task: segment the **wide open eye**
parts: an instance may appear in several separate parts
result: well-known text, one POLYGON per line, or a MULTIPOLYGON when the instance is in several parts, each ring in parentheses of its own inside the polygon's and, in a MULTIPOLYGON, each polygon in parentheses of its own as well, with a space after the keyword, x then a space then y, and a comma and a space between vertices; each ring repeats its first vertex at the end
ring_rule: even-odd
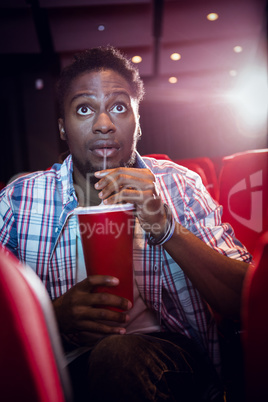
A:
POLYGON ((121 104, 117 104, 115 105, 111 108, 111 112, 116 113, 125 113, 127 111, 127 107, 123 104, 119 103, 121 104))
POLYGON ((86 116, 92 114, 93 114, 93 112, 88 106, 84 105, 82 106, 81 106, 77 109, 77 113, 82 116, 86 116))

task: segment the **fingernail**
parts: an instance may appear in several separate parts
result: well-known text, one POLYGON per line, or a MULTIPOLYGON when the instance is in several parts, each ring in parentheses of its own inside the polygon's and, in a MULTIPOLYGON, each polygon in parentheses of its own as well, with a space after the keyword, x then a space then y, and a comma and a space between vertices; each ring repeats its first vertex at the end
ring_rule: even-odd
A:
POLYGON ((118 285, 119 283, 119 279, 115 277, 113 277, 109 279, 109 282, 114 285, 118 285))
POLYGON ((128 307, 127 305, 128 309, 130 309, 132 308, 132 304, 129 300, 128 303, 128 307))
POLYGON ((109 171, 97 171, 99 172, 95 172, 95 176, 97 177, 101 177, 105 176, 109 174, 109 171))

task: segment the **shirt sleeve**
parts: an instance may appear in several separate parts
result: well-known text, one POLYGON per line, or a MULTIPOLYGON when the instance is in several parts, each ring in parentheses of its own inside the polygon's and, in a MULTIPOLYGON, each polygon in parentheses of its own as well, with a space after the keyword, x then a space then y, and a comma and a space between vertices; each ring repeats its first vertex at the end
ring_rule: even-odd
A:
POLYGON ((186 227, 209 246, 213 248, 217 251, 231 258, 240 260, 249 263, 252 261, 252 257, 246 248, 235 236, 234 230, 229 223, 222 223, 221 219, 222 213, 222 207, 215 201, 212 198, 201 182, 199 176, 195 177, 196 176, 189 172, 189 180, 186 175, 187 187, 186 185, 185 197, 187 201, 185 205, 185 209, 186 227))
POLYGON ((18 247, 17 242, 17 234, 15 218, 13 213, 11 204, 10 197, 8 197, 8 192, 5 188, 0 194, 0 243, 8 249, 15 255, 18 257, 18 253, 17 251, 18 247))

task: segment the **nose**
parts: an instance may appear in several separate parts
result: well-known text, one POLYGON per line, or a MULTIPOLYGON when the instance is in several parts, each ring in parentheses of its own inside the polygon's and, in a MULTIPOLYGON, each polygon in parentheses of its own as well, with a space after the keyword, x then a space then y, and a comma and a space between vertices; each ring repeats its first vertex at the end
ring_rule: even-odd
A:
POLYGON ((100 112, 100 113, 96 115, 95 120, 92 127, 93 133, 98 134, 104 134, 111 133, 115 132, 116 129, 114 124, 111 119, 109 113, 105 112, 100 112))

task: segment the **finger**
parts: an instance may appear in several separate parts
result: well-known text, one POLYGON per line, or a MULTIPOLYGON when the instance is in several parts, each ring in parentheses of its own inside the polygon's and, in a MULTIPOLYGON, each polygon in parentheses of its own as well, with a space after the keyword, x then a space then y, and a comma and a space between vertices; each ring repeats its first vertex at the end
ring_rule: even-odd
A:
POLYGON ((140 189, 149 189, 149 188, 153 189, 155 185, 155 177, 150 170, 146 169, 117 168, 117 169, 111 170, 102 178, 95 184, 95 188, 99 190, 107 187, 107 191, 109 189, 110 192, 118 192, 121 186, 128 186, 140 189))
POLYGON ((119 279, 113 276, 105 275, 90 275, 83 281, 85 281, 89 283, 91 287, 100 286, 105 286, 110 287, 117 286, 119 283, 119 279))
POLYGON ((90 322, 90 323, 89 327, 87 331, 90 333, 101 334, 113 334, 111 333, 117 334, 124 334, 126 333, 126 329, 124 327, 116 326, 115 327, 113 326, 107 325, 103 323, 97 322, 90 322))
POLYGON ((124 323, 128 322, 129 318, 129 316, 126 312, 122 312, 116 311, 106 308, 87 306, 80 306, 77 310, 78 317, 79 317, 77 321, 77 326, 81 329, 83 329, 82 323, 85 322, 98 321, 107 322, 124 323))
POLYGON ((144 168, 131 168, 120 167, 113 169, 109 169, 98 171, 94 173, 96 177, 101 178, 102 178, 108 175, 109 174, 116 174, 114 175, 127 174, 133 176, 140 177, 144 177, 145 174, 149 175, 153 177, 154 177, 153 173, 148 169, 144 168))
POLYGON ((161 200, 159 201, 156 195, 150 190, 138 191, 134 189, 126 188, 120 191, 119 193, 113 194, 105 198, 105 195, 99 197, 103 199, 103 203, 107 205, 125 202, 132 203, 136 206, 140 206, 140 210, 143 210, 145 214, 149 214, 151 215, 159 212, 161 208, 161 200))
POLYGON ((122 173, 129 172, 129 174, 133 174, 135 176, 140 174, 141 176, 145 174, 144 173, 145 171, 152 172, 148 169, 129 168, 123 167, 117 167, 119 168, 111 169, 99 170, 93 174, 97 177, 103 177, 107 175, 108 174, 113 173, 118 174, 122 173))
POLYGON ((101 286, 110 287, 117 286, 119 283, 119 279, 115 277, 106 275, 89 275, 89 276, 72 287, 78 290, 83 291, 87 291, 87 292, 91 290, 96 286, 101 286))
POLYGON ((105 193, 99 194, 99 196, 103 201, 103 203, 107 205, 111 204, 115 204, 127 202, 128 203, 132 203, 136 205, 143 204, 146 194, 142 192, 136 190, 132 188, 123 188, 125 189, 121 189, 118 193, 113 193, 110 195, 107 191, 107 194, 105 190, 105 193))
POLYGON ((91 324, 91 326, 89 330, 78 330, 72 333, 72 338, 77 344, 82 345, 94 345, 96 342, 98 340, 104 336, 112 334, 120 334, 122 335, 126 333, 126 329, 124 327, 116 326, 112 326, 101 323, 96 322, 91 324))
POLYGON ((122 187, 129 187, 136 188, 140 190, 146 189, 150 189, 154 190, 155 181, 154 180, 154 176, 150 174, 149 175, 145 173, 142 176, 138 175, 130 174, 131 172, 127 172, 121 173, 117 172, 117 174, 110 174, 105 177, 95 184, 95 188, 99 190, 105 188, 109 189, 109 191, 113 192, 117 191, 122 187))
POLYGON ((85 304, 85 305, 92 306, 107 306, 114 307, 121 310, 126 311, 130 310, 132 307, 132 303, 127 299, 110 293, 104 292, 97 292, 95 293, 90 293, 85 304))

